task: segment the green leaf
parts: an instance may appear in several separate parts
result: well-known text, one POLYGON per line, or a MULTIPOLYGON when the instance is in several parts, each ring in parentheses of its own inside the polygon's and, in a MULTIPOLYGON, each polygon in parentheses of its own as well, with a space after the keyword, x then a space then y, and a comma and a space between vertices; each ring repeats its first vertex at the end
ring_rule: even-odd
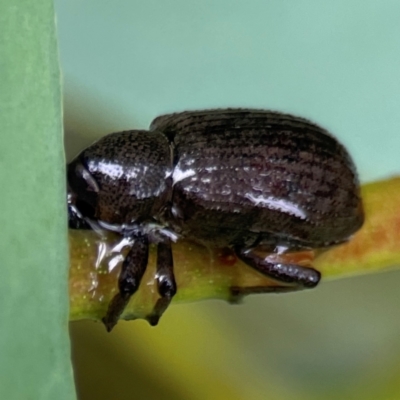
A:
POLYGON ((68 331, 68 257, 65 200, 65 179, 62 134, 62 117, 60 77, 53 5, 51 0, 23 0, 15 1, 0 0, 0 185, 1 189, 0 210, 0 275, 0 377, 0 399, 75 399, 70 354, 68 331))

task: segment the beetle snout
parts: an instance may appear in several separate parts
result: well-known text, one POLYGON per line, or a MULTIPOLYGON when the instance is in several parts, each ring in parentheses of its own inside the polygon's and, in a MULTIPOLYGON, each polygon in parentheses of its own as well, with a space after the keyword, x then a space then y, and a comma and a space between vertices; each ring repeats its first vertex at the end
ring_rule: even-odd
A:
MULTIPOLYGON (((77 158, 67 165, 67 201, 70 220, 70 226, 71 224, 71 219, 74 221, 78 220, 80 221, 84 221, 88 218, 95 218, 99 188, 95 180, 78 156, 77 158)), ((76 225, 73 221, 72 225, 76 225)))

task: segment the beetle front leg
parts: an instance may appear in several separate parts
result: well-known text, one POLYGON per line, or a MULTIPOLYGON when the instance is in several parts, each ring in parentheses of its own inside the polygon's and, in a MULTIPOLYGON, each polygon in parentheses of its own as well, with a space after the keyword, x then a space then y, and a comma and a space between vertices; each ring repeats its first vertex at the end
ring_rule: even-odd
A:
POLYGON ((91 228, 88 222, 79 214, 74 206, 70 204, 68 204, 68 227, 71 229, 81 229, 90 230, 91 228))
MULTIPOLYGON (((247 288, 236 288, 236 297, 239 298, 246 294, 252 293, 269 292, 283 292, 300 290, 314 287, 320 282, 321 274, 311 267, 305 267, 295 264, 279 262, 279 259, 272 261, 267 257, 263 257, 256 254, 254 249, 248 249, 238 248, 240 249, 235 249, 236 255, 246 264, 250 266, 264 275, 273 279, 283 284, 287 284, 291 286, 266 287, 264 291, 259 288, 247 288)), ((232 290, 233 302, 235 297, 235 292, 233 287, 232 290)))
POLYGON ((118 321, 120 316, 129 302, 130 298, 138 289, 142 278, 146 269, 148 262, 149 245, 147 236, 141 235, 136 235, 133 239, 132 247, 124 260, 118 280, 119 293, 116 294, 109 304, 106 315, 102 320, 108 332, 111 331, 118 321))
POLYGON ((171 241, 167 240, 164 242, 157 245, 157 269, 156 274, 158 290, 161 297, 158 300, 151 314, 147 318, 148 322, 153 326, 157 325, 160 318, 168 307, 177 290, 173 269, 173 259, 171 245, 171 241))

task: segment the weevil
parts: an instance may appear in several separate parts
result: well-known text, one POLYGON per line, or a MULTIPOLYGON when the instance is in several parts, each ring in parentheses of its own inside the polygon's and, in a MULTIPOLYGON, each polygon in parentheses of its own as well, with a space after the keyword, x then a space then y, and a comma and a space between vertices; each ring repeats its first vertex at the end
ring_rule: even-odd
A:
MULTIPOLYGON (((148 262, 149 243, 157 244, 157 284, 160 297, 148 319, 151 324, 156 324, 177 291, 173 270, 171 243, 182 238, 213 246, 229 248, 246 264, 281 284, 263 291, 280 291, 297 290, 315 287, 320 280, 320 273, 311 267, 285 263, 280 255, 292 252, 314 249, 325 249, 347 241, 363 224, 364 216, 357 173, 353 161, 344 147, 326 130, 303 118, 277 112, 248 109, 222 109, 218 110, 190 111, 160 116, 153 121, 148 131, 132 130, 109 134, 82 151, 67 167, 69 222, 71 228, 98 228, 115 231, 130 241, 130 249, 123 262, 118 281, 119 291, 110 303, 103 321, 108 330, 112 329, 133 294, 137 291, 148 262)), ((232 288, 233 298, 249 293, 251 289, 241 293, 240 288, 232 288)))

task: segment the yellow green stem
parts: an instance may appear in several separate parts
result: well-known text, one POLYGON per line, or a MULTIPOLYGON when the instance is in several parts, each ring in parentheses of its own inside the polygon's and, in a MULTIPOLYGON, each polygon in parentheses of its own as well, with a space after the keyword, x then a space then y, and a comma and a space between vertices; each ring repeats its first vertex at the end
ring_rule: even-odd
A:
MULTIPOLYGON (((348 243, 332 249, 318 256, 313 262, 313 266, 322 272, 323 279, 380 271, 400 264, 400 177, 364 185, 362 191, 366 216, 366 221, 363 227, 348 243)), ((104 233, 103 237, 92 231, 69 230, 70 250, 70 319, 100 319, 104 316, 107 306, 117 289, 117 278, 121 262, 127 249, 119 249, 120 238, 112 233, 104 233)), ((238 260, 233 253, 225 249, 211 249, 185 241, 180 241, 173 246, 175 276, 179 291, 172 302, 186 302, 212 298, 229 300, 231 286, 252 287, 276 286, 276 283, 258 273, 238 260)), ((149 265, 143 279, 139 290, 132 298, 122 317, 126 319, 143 318, 149 314, 158 298, 155 277, 155 248, 151 247, 149 265)), ((312 251, 293 255, 298 262, 306 264, 314 258, 312 251)))

